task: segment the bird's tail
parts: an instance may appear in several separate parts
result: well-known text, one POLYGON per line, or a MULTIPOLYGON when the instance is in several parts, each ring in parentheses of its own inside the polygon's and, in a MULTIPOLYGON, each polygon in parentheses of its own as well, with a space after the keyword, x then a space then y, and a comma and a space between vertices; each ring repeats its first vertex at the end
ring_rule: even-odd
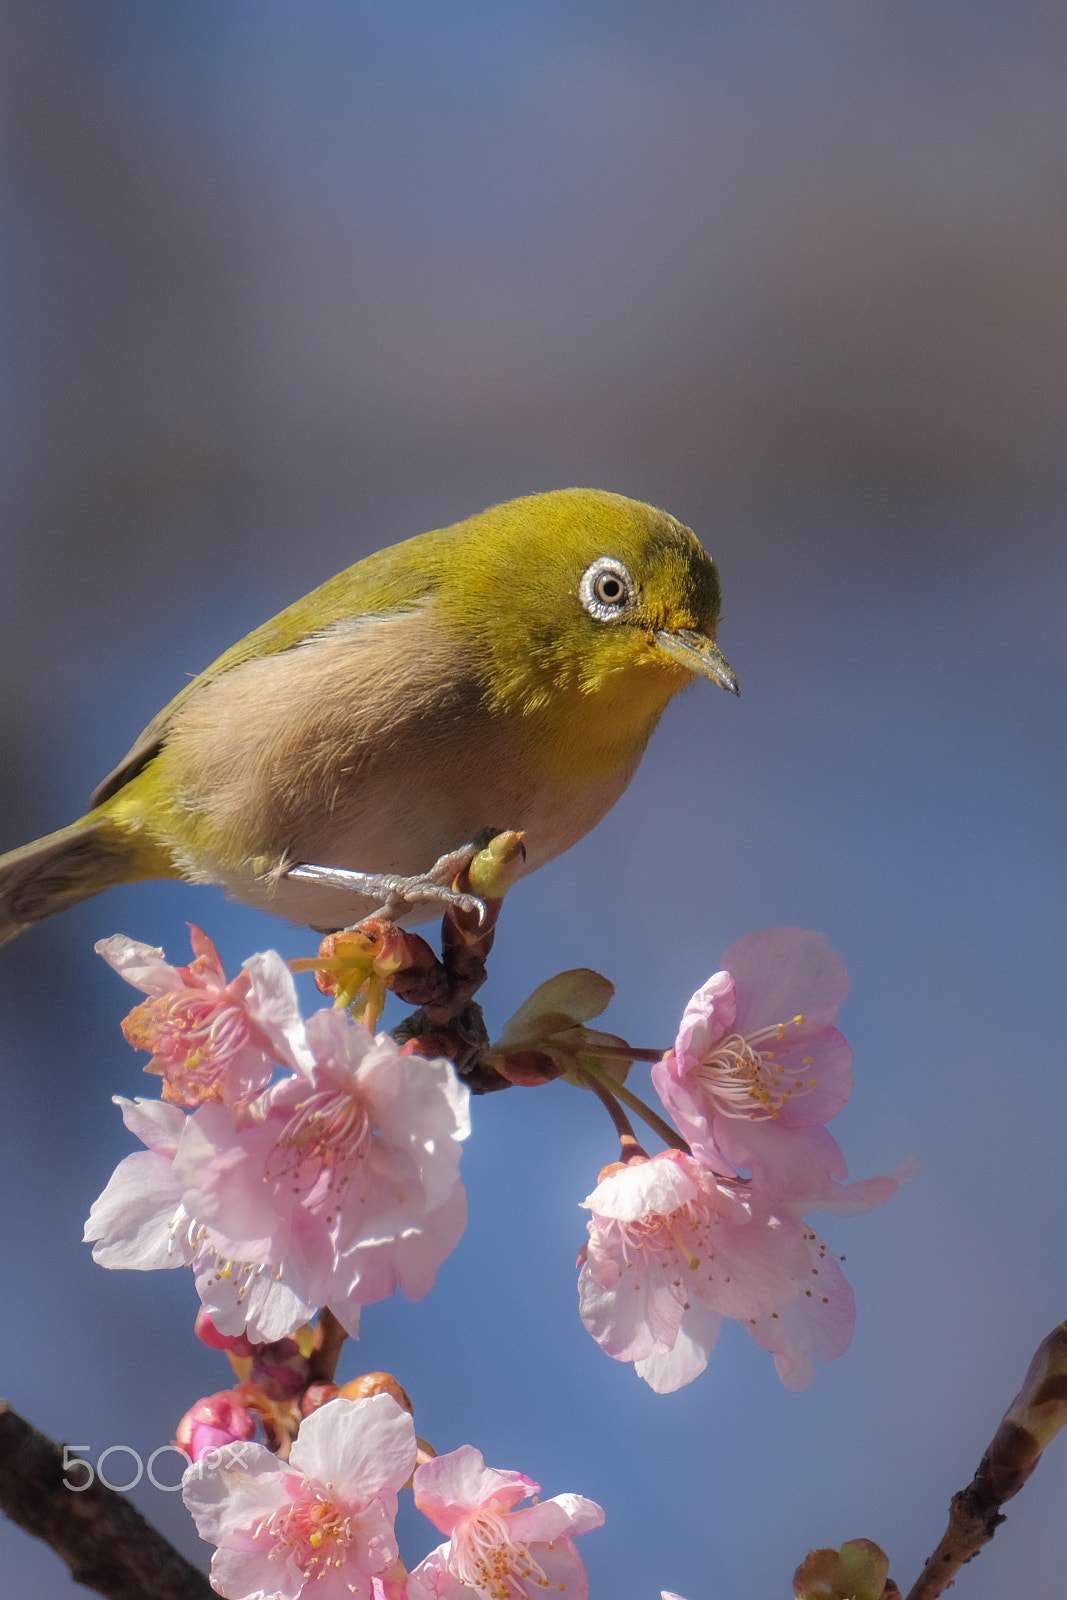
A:
POLYGON ((26 924, 40 920, 136 875, 129 850, 107 818, 95 811, 71 825, 0 857, 0 945, 15 936, 26 924))

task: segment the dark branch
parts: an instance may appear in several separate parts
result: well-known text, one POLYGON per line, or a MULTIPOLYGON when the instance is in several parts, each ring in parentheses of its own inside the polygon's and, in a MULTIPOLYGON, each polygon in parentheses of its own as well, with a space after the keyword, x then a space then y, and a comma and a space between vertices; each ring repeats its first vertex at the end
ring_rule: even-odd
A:
POLYGON ((74 1580, 110 1600, 218 1600, 207 1579, 162 1537, 124 1495, 105 1487, 95 1475, 89 1487, 79 1493, 67 1485, 84 1481, 90 1469, 78 1470, 73 1457, 65 1468, 61 1447, 12 1411, 6 1402, 0 1401, 0 1507, 13 1522, 49 1545, 68 1566, 74 1580))

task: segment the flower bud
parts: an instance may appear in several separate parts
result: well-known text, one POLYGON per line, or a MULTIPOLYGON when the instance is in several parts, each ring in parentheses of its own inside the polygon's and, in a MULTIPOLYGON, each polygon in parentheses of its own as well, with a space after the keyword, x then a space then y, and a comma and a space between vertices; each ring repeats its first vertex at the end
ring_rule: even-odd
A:
POLYGON ((1062 1323, 1042 1341, 1031 1362, 1022 1387, 1005 1414, 975 1476, 974 1487, 983 1498, 999 1505, 1016 1494, 1034 1470, 1044 1449, 1067 1421, 1067 1323, 1062 1323))
POLYGON ((199 1461, 208 1452, 236 1442, 250 1439, 255 1434, 256 1424, 254 1416, 239 1401, 233 1391, 224 1391, 200 1400, 187 1412, 178 1425, 174 1442, 194 1462, 199 1461))
POLYGON ((318 1382, 308 1386, 302 1398, 301 1405, 301 1414, 305 1418, 340 1394, 340 1390, 337 1384, 330 1382, 318 1382))
POLYGON ((529 1087, 544 1085, 561 1076, 561 1070, 547 1053, 536 1050, 525 1050, 507 1054, 492 1054, 491 1065, 513 1085, 529 1087))
POLYGON ((272 1400, 285 1402, 307 1386, 310 1365, 294 1339, 285 1338, 273 1343, 256 1348, 248 1381, 272 1400))
POLYGON ((380 1371, 366 1373, 340 1387, 340 1397, 352 1400, 367 1398, 380 1393, 389 1394, 406 1411, 413 1414, 413 1405, 405 1390, 391 1374, 380 1371))
POLYGON ((238 1335, 232 1336, 221 1333, 214 1325, 208 1312, 201 1307, 196 1317, 194 1330, 198 1338, 211 1348, 225 1351, 232 1356, 241 1357, 251 1357, 258 1347, 251 1343, 244 1332, 238 1335))
POLYGON ((442 1031, 431 1031, 407 1037, 400 1046, 399 1052, 401 1056, 417 1055, 429 1059, 443 1058, 449 1060, 454 1060, 458 1052, 460 1042, 452 1034, 442 1031))
MULTIPOLYGON (((794 1591, 799 1600, 883 1600, 887 1593, 889 1559, 875 1542, 865 1539, 846 1542, 839 1550, 824 1548, 811 1551, 794 1574, 794 1591)), ((894 1584, 888 1594, 900 1593, 894 1584)))
POLYGON ((484 901, 499 900, 503 898, 513 881, 526 856, 522 832, 505 831, 495 835, 489 842, 472 860, 466 874, 471 892, 484 901))

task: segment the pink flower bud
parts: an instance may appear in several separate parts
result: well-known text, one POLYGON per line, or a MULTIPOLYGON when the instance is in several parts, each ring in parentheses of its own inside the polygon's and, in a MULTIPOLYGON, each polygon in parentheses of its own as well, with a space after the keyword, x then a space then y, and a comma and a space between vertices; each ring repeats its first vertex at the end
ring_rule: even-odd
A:
POLYGON ((336 1397, 341 1393, 337 1384, 330 1382, 319 1382, 308 1385, 301 1402, 301 1414, 305 1418, 336 1397))
POLYGON ((226 1351, 228 1354, 239 1357, 248 1357, 254 1355, 258 1347, 249 1341, 245 1333, 234 1336, 223 1334, 215 1327, 209 1314, 202 1308, 197 1314, 194 1330, 198 1338, 210 1348, 226 1351))
POLYGON ((174 1442, 194 1463, 211 1451, 236 1442, 251 1439, 255 1432, 256 1422, 252 1414, 236 1400, 233 1391, 224 1391, 200 1400, 187 1412, 178 1425, 174 1442))

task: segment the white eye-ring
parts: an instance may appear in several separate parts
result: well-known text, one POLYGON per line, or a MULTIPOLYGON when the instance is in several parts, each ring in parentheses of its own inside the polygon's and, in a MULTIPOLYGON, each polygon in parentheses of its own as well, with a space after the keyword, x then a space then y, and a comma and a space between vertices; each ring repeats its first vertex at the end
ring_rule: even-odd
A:
POLYGON ((584 607, 595 619, 606 622, 614 620, 632 608, 635 600, 635 588, 627 568, 615 558, 604 556, 594 561, 583 574, 579 586, 579 596, 584 607))

